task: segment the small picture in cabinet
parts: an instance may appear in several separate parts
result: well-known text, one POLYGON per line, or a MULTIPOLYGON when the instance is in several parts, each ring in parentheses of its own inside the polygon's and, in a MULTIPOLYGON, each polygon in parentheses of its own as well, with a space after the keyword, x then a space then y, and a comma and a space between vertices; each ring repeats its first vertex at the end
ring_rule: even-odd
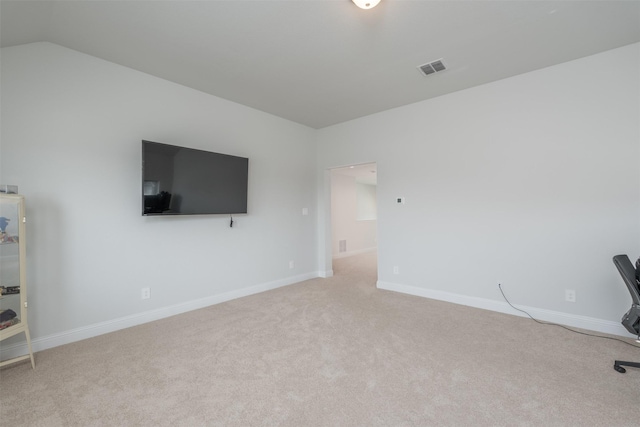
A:
POLYGON ((15 212, 10 212, 9 209, 3 209, 0 213, 0 244, 14 243, 18 243, 18 213, 16 208, 15 212), (10 215, 13 213, 15 215, 10 215))

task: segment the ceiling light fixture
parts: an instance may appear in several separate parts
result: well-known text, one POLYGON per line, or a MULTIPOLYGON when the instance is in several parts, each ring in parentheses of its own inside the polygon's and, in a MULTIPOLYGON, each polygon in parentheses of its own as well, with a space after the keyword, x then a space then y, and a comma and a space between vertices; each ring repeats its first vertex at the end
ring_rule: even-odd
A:
POLYGON ((352 0, 354 4, 356 4, 359 8, 364 9, 371 9, 375 7, 380 1, 381 0, 352 0))

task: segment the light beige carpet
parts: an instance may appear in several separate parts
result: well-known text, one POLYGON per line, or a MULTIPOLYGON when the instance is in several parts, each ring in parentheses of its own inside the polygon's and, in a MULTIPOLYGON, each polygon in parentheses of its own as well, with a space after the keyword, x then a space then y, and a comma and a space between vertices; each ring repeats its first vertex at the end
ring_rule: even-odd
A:
POLYGON ((316 279, 38 353, 35 372, 27 362, 0 370, 0 425, 8 426, 512 426, 637 426, 640 422, 640 370, 630 368, 625 375, 612 370, 613 359, 640 360, 640 350, 618 342, 578 335, 556 327, 544 326, 527 319, 375 289, 375 253, 335 261, 336 276, 330 279, 316 279))

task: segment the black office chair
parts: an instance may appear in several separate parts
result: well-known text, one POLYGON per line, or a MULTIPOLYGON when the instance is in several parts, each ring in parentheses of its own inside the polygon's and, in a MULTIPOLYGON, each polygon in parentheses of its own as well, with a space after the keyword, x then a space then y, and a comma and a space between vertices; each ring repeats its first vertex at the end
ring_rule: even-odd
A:
MULTIPOLYGON (((637 279, 637 272, 627 255, 617 255, 613 257, 613 261, 622 277, 631 295, 632 301, 632 305, 630 309, 623 317, 621 322, 630 333, 636 335, 640 338, 640 291, 637 279)), ((626 369, 621 366, 640 368, 640 363, 616 360, 614 364, 614 369, 621 373, 625 373, 626 369)))

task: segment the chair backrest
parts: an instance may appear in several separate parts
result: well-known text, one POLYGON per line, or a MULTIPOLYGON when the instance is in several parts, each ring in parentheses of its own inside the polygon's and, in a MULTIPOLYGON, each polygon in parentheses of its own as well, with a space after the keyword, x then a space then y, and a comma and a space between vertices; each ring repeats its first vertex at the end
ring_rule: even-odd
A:
POLYGON ((640 305, 640 292, 636 278, 636 271, 633 265, 627 255, 617 255, 613 257, 613 261, 622 277, 631 295, 634 305, 640 305))

